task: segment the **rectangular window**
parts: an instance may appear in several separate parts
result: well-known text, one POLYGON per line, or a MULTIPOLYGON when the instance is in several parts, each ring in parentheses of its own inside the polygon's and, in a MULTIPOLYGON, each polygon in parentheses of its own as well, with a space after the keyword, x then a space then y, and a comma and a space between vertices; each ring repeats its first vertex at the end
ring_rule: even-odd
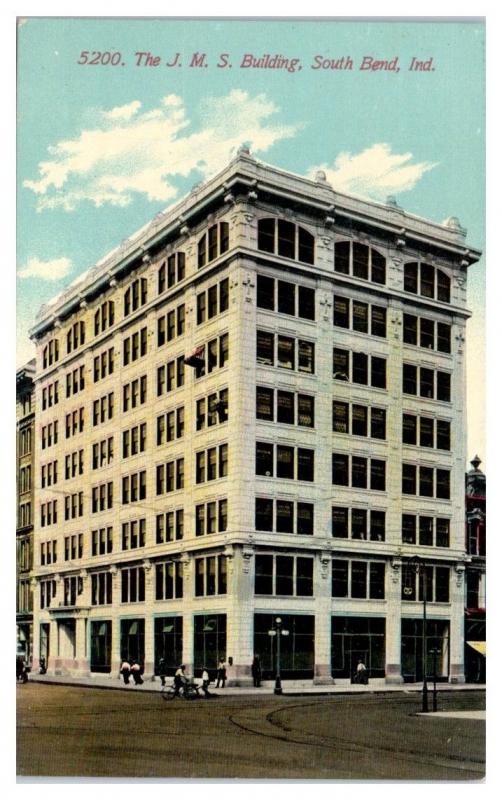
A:
POLYGON ((256 474, 259 475, 271 476, 274 474, 273 463, 273 445, 268 443, 258 442, 256 444, 256 474))
POLYGON ((418 341, 418 320, 416 316, 404 313, 403 316, 403 341, 408 344, 417 345, 418 341))
POLYGON ((264 498, 256 498, 255 503, 255 524, 256 530, 271 531, 273 530, 273 500, 264 498))
POLYGON ((332 536, 335 538, 348 538, 348 508, 340 507, 332 507, 332 536))
POLYGON ((314 397, 306 395, 298 394, 297 399, 298 406, 297 417, 297 424, 306 427, 314 427, 314 397))
POLYGON ((333 312, 334 314, 333 321, 335 326, 349 329, 349 322, 350 300, 347 298, 334 296, 333 312))
POLYGON ((403 443, 413 445, 417 445, 417 417, 413 415, 403 414, 403 419, 402 426, 403 424, 402 439, 403 443))
POLYGON ((289 424, 294 424, 295 420, 295 398, 294 393, 278 390, 277 393, 277 422, 289 424))
POLYGON ((278 478, 294 479, 294 447, 277 445, 277 467, 276 474, 278 478))
POLYGON ((315 371, 315 344, 310 342, 299 340, 298 343, 298 371, 313 374, 315 371))
POLYGON ((333 454, 332 459, 332 483, 338 485, 349 486, 349 467, 348 469, 349 459, 348 455, 338 454, 333 454))
POLYGON ((368 432, 368 409, 364 406, 353 404, 352 407, 352 435, 367 437, 368 432))
POLYGON ((302 318, 311 320, 315 320, 315 290, 304 286, 298 286, 298 315, 302 318))
POLYGON ((274 366, 274 335, 263 331, 257 331, 257 363, 274 366))
POLYGON ((278 335, 277 362, 278 366, 287 369, 293 370, 295 367, 295 340, 291 338, 278 335))
MULTIPOLYGON (((273 311, 275 308, 275 304, 274 300, 275 296, 275 283, 274 279, 261 275, 257 275, 257 307, 273 311)), ((259 245, 259 249, 262 249, 259 245)))
POLYGON ((434 333, 435 325, 434 321, 428 319, 420 318, 420 347, 428 349, 434 349, 434 333))
POLYGON ((354 300, 352 303, 352 327, 355 332, 368 333, 368 304, 366 303, 358 302, 354 300))
POLYGON ((352 381, 357 384, 364 385, 368 385, 368 357, 365 353, 355 352, 352 355, 352 381))

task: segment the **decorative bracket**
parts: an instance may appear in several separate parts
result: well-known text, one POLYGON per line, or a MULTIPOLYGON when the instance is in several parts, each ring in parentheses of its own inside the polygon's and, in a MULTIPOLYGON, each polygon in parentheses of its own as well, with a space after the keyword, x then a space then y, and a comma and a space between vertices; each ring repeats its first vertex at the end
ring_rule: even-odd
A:
POLYGON ((394 584, 398 584, 401 574, 402 563, 401 558, 397 557, 393 557, 390 563, 391 565, 391 579, 394 584))

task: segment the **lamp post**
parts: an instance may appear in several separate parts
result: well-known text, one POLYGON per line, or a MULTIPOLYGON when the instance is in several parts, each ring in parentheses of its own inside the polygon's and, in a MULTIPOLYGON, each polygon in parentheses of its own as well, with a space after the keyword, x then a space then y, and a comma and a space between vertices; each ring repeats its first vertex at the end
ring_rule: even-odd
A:
POLYGON ((428 696, 427 673, 427 656, 426 637, 427 615, 427 575, 426 564, 417 556, 413 556, 408 560, 407 567, 407 579, 402 592, 406 595, 411 595, 413 591, 408 579, 411 572, 421 577, 422 585, 423 607, 422 642, 422 656, 423 674, 422 697, 422 713, 428 713, 428 696))
POLYGON ((280 650, 281 636, 285 636, 289 635, 289 631, 282 628, 282 618, 277 617, 272 628, 268 632, 269 636, 273 637, 277 637, 276 656, 276 673, 274 693, 278 695, 282 694, 282 688, 280 670, 280 650))
POLYGON ((438 647, 433 647, 430 652, 433 656, 433 704, 432 708, 433 712, 437 712, 437 657, 441 652, 438 647))

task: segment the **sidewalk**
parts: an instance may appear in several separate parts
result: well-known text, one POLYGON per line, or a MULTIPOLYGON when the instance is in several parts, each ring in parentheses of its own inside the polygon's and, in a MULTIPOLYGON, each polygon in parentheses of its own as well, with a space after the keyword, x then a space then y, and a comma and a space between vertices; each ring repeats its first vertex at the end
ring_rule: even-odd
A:
MULTIPOLYGON (((339 681, 335 684, 329 685, 314 685, 308 681, 282 681, 283 694, 291 696, 304 695, 328 695, 332 694, 377 693, 399 692, 403 693, 418 692, 422 691, 422 684, 411 684, 389 685, 382 679, 370 680, 368 686, 339 681)), ((158 676, 155 680, 145 679, 142 685, 137 686, 132 683, 125 685, 122 679, 117 676, 100 676, 84 677, 41 675, 37 673, 29 673, 29 683, 41 683, 58 685, 79 686, 87 688, 130 691, 128 692, 159 692, 161 687, 158 676)), ((232 686, 216 689, 213 682, 209 688, 211 693, 232 696, 266 696, 272 694, 274 690, 275 681, 265 681, 260 688, 245 686, 240 687, 232 686)), ((454 684, 442 683, 437 685, 438 692, 449 691, 460 691, 485 690, 486 686, 482 684, 454 684)), ((166 682, 170 685, 171 679, 167 678, 166 682)), ((201 683, 200 679, 196 679, 196 683, 201 683)), ((431 682, 428 687, 432 689, 431 682)))

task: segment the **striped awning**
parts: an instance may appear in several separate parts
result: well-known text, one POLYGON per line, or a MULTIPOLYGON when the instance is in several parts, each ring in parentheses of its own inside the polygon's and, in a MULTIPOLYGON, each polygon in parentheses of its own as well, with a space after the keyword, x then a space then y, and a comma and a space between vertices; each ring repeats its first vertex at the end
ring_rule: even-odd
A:
POLYGON ((481 654, 486 657, 486 642, 484 641, 467 641, 467 644, 475 650, 481 654))

